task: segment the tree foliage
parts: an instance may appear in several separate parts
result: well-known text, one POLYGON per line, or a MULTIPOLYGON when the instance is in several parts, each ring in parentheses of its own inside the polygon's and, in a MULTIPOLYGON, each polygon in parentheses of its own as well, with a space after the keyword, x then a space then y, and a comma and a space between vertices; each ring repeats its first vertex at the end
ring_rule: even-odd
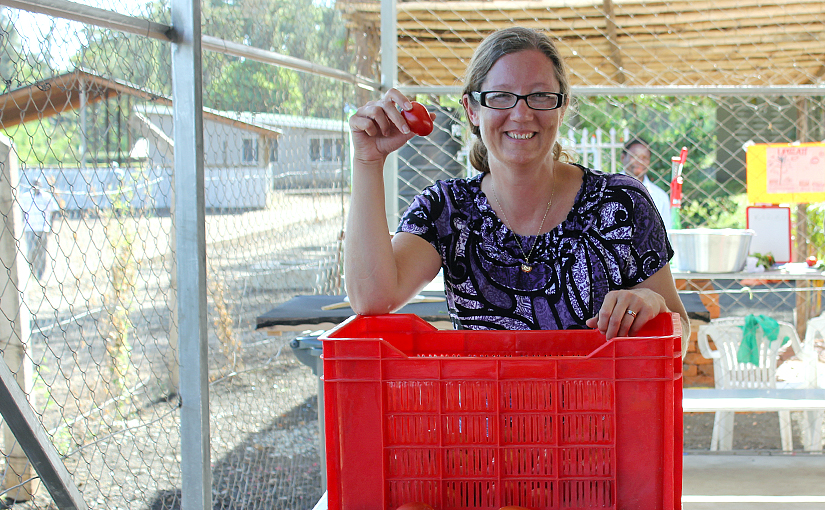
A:
MULTIPOLYGON (((10 126, 0 126, 0 130, 13 141, 21 164, 25 166, 35 166, 45 164, 55 164, 70 160, 75 154, 70 142, 78 127, 75 122, 66 122, 65 118, 54 117, 10 126)), ((48 56, 45 52, 35 53, 27 48, 12 19, 6 16, 0 10, 0 76, 3 80, 2 94, 39 81, 43 77, 44 69, 48 69, 48 56)))
MULTIPOLYGON (((81 37, 87 42, 71 60, 74 67, 83 69, 98 75, 123 81, 142 90, 170 97, 172 85, 171 52, 169 43, 151 38, 97 27, 85 24, 81 37)), ((165 1, 146 4, 147 18, 163 23, 169 23, 169 9, 165 1)))
MULTIPOLYGON (((345 51, 346 33, 340 14, 334 7, 322 5, 311 0, 276 0, 268 2, 257 0, 224 1, 213 0, 203 5, 204 35, 209 35, 301 59, 332 68, 348 71, 352 68, 352 57, 345 51)), ((204 104, 219 110, 271 112, 331 118, 339 118, 342 105, 340 86, 330 79, 238 58, 208 52, 204 56, 204 104)))
MULTIPOLYGON (((641 95, 624 97, 606 96, 581 98, 576 106, 578 128, 586 127, 593 132, 596 128, 607 129, 614 128, 621 133, 627 127, 631 137, 641 137, 651 145, 651 171, 657 176, 662 176, 669 181, 671 172, 671 157, 678 156, 682 146, 688 147, 690 159, 684 170, 687 178, 694 171, 711 166, 715 159, 715 104, 710 97, 670 97, 641 95)), ((687 188, 699 183, 688 179, 687 188)))
MULTIPOLYGON (((331 5, 308 0, 207 0, 202 7, 203 34, 298 58, 329 67, 347 71, 352 69, 352 58, 345 50, 347 33, 339 12, 331 5)), ((88 25, 83 25, 75 37, 84 43, 68 62, 70 69, 53 69, 48 65, 50 48, 45 42, 39 55, 27 53, 12 23, 0 13, 0 70, 6 91, 77 68, 105 77, 122 81, 145 91, 171 97, 172 84, 171 47, 169 43, 146 37, 88 25)), ((340 119, 344 101, 341 84, 330 79, 237 57, 203 51, 204 106, 223 111, 271 112, 340 119)), ((80 158, 79 148, 80 132, 78 112, 70 111, 54 117, 36 121, 7 130, 7 135, 15 139, 23 165, 77 165, 80 158)), ((122 100, 108 105, 100 103, 89 108, 87 122, 89 138, 90 162, 112 160, 129 150, 127 139, 114 140, 118 115, 122 116, 119 122, 125 123, 129 113, 119 110, 129 105, 122 100)), ((171 24, 168 0, 157 0, 143 5, 141 16, 159 23, 171 24)))
POLYGON ((808 231, 809 233, 808 242, 810 246, 809 253, 815 255, 821 260, 825 257, 825 203, 809 204, 807 208, 808 231))
MULTIPOLYGON (((310 0, 237 0, 233 1, 211 0, 202 5, 203 34, 305 60, 328 67, 348 71, 352 66, 352 57, 345 51, 346 31, 339 12, 333 6, 320 4, 310 0)), ((203 51, 203 72, 204 106, 223 111, 273 112, 332 118, 340 118, 342 100, 340 89, 333 80, 250 60, 209 51, 203 51)), ((83 31, 88 44, 73 60, 75 65, 99 74, 124 80, 142 89, 166 95, 171 95, 171 67, 170 44, 149 38, 88 26, 83 31)), ((149 19, 168 23, 168 2, 159 1, 147 5, 149 19)))
POLYGON ((0 77, 3 81, 1 93, 5 93, 33 81, 35 77, 39 75, 38 69, 43 65, 43 58, 25 48, 20 34, 10 18, 0 11, 0 77))

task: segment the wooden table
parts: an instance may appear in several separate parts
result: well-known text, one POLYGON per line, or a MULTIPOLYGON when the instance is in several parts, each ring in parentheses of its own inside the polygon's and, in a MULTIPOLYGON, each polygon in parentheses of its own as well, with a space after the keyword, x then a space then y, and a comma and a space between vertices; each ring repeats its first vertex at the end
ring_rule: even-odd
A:
MULTIPOLYGON (((330 329, 354 314, 349 306, 332 309, 323 309, 330 305, 336 305, 343 302, 345 296, 339 295, 299 295, 282 304, 276 306, 269 311, 256 318, 256 329, 267 329, 277 334, 282 331, 304 331, 308 329, 330 329)), ((451 329, 452 325, 447 307, 446 299, 438 302, 412 303, 401 308, 397 313, 409 313, 417 315, 440 329, 451 329)), ((444 299, 444 293, 439 291, 428 291, 420 293, 423 297, 444 299)))

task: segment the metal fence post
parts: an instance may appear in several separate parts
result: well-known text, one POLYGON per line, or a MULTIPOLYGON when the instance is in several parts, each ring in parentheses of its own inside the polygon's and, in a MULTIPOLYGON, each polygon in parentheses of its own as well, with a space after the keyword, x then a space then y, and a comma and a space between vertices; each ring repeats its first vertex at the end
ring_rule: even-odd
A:
MULTIPOLYGON (((0 346, 5 360, 22 390, 33 400, 33 368, 31 359, 27 354, 30 335, 30 313, 23 303, 21 290, 29 272, 22 250, 17 249, 23 242, 21 213, 14 191, 19 182, 17 156, 12 143, 8 138, 0 135, 0 214, 4 219, 5 232, 0 236, 0 311, 0 346)), ((32 466, 9 428, 4 426, 3 448, 7 456, 7 466, 0 487, 3 491, 10 491, 5 496, 18 501, 29 500, 38 486, 32 466)))
MULTIPOLYGON (((396 0, 381 0, 381 92, 385 92, 396 85, 397 81, 397 15, 396 0)), ((398 167, 398 154, 396 150, 387 156, 384 166, 385 206, 389 230, 394 232, 399 220, 399 209, 398 198, 399 194, 398 167)))
POLYGON ((173 0, 171 4, 172 24, 175 32, 172 47, 173 100, 174 116, 174 227, 176 246, 178 329, 180 362, 182 506, 183 510, 208 509, 212 507, 211 492, 210 437, 208 387, 208 363, 206 289, 205 210, 204 183, 202 82, 201 14, 199 0, 173 0))

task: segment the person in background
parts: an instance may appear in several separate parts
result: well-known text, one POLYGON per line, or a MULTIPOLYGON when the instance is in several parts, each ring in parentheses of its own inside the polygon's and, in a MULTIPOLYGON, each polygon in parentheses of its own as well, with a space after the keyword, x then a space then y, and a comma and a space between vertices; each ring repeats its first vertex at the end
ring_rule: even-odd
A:
POLYGON ((672 223, 670 199, 669 194, 660 188, 651 181, 647 174, 650 168, 651 154, 648 143, 644 140, 640 138, 635 138, 628 141, 624 146, 622 151, 621 158, 625 173, 641 181, 644 186, 648 191, 656 207, 664 222, 666 230, 672 228, 672 223))
POLYGON ((44 277, 48 252, 48 241, 52 228, 52 222, 55 215, 59 210, 58 202, 48 190, 43 190, 40 180, 35 180, 29 192, 20 196, 20 204, 23 214, 23 226, 26 251, 26 256, 31 269, 31 273, 39 280, 44 277))
POLYGON ((414 136, 401 112, 412 107, 407 97, 395 89, 359 108, 349 121, 353 140, 353 185, 345 241, 345 275, 348 298, 355 313, 367 315, 389 313, 403 306, 443 269, 447 305, 455 329, 562 329, 597 328, 609 338, 635 334, 648 321, 662 312, 674 311, 681 315, 683 346, 690 334, 686 311, 676 291, 668 262, 673 254, 662 220, 642 183, 624 174, 606 174, 571 163, 556 138, 570 100, 570 87, 564 63, 550 36, 532 29, 515 27, 493 32, 477 48, 467 70, 462 100, 474 141, 469 160, 479 173, 472 177, 437 181, 414 199, 393 237, 389 235, 385 212, 383 167, 385 159, 414 136))

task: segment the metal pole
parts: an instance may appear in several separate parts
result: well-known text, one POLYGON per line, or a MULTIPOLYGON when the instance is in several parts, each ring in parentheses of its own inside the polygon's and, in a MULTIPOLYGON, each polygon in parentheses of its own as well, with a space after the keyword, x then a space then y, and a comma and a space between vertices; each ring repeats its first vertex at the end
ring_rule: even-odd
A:
POLYGON ((173 100, 174 116, 174 167, 176 250, 179 349, 180 355, 181 441, 182 510, 212 509, 207 356, 208 352, 207 339, 205 224, 203 140, 202 82, 201 15, 199 0, 171 0, 172 25, 176 33, 172 47, 173 100))
POLYGON ((202 36, 202 48, 208 50, 241 57, 260 62, 297 70, 331 78, 344 82, 351 83, 368 90, 378 90, 380 85, 373 80, 333 68, 323 66, 313 62, 242 44, 210 36, 202 36))
POLYGON ((133 17, 102 9, 64 0, 0 0, 1 5, 36 13, 41 13, 49 16, 76 21, 84 24, 97 26, 166 41, 171 40, 171 27, 140 18, 133 17))
MULTIPOLYGON (((397 81, 397 17, 396 0, 381 0, 381 85, 382 91, 386 91, 395 86, 397 81)), ((385 205, 386 215, 389 228, 394 231, 399 219, 398 188, 398 155, 396 151, 388 156, 384 166, 385 205)))
MULTIPOLYGON (((17 195, 20 189, 18 159, 12 140, 0 135, 0 215, 4 220, 4 227, 0 235, 0 267, 5 268, 0 274, 0 348, 4 360, 15 376, 9 384, 19 384, 34 405, 32 360, 29 353, 31 315, 28 306, 24 305, 22 291, 31 272, 19 247, 24 245, 22 214, 17 195)), ((3 435, 3 448, 6 453, 6 469, 0 472, 0 489, 7 491, 7 497, 16 501, 28 501, 36 490, 38 483, 34 480, 32 467, 10 426, 5 428, 3 435)))
POLYGON ((81 140, 80 155, 80 166, 82 170, 85 170, 87 165, 88 141, 87 122, 87 90, 85 80, 81 79, 79 80, 80 92, 80 136, 81 140))
MULTIPOLYGON (((1 357, 0 359, 0 408, 3 418, 14 437, 19 438, 19 445, 26 454, 21 456, 26 462, 28 472, 32 466, 48 490, 55 505, 62 510, 84 510, 88 507, 54 446, 52 440, 43 427, 39 417, 32 409, 27 395, 20 387, 17 381, 17 376, 1 357)), ((32 494, 22 494, 21 499, 15 499, 32 486, 31 475, 27 473, 27 477, 20 485, 20 489, 6 492, 7 498, 16 501, 28 500, 32 494)), ((15 476, 20 473, 11 473, 15 476)))

